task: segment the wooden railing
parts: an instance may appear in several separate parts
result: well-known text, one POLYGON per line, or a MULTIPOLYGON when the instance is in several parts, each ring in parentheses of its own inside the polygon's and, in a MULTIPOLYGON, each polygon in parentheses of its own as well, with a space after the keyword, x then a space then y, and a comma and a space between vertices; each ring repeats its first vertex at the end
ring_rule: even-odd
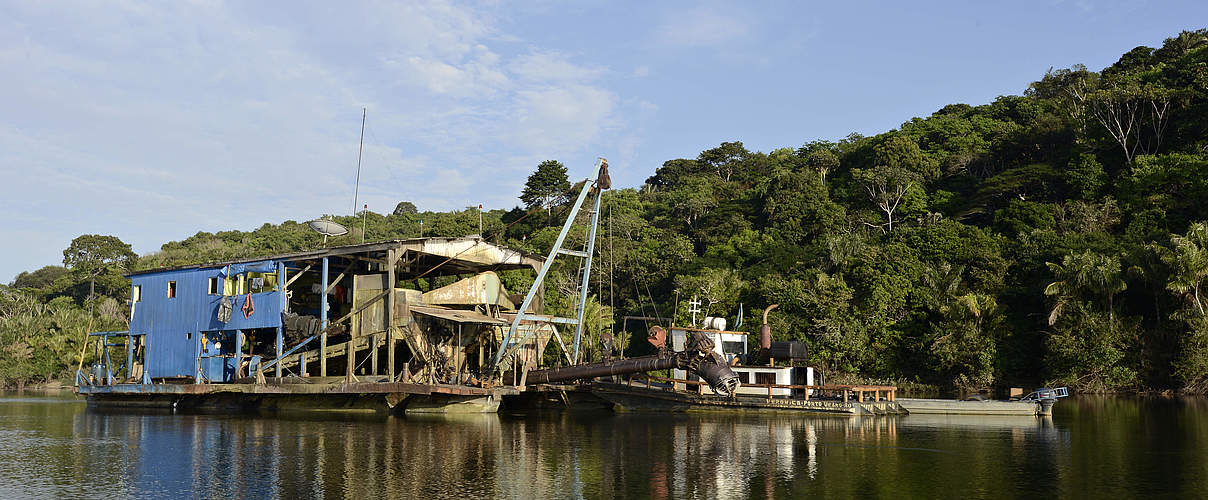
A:
MULTIPOLYGON (((804 400, 809 400, 811 390, 825 393, 840 394, 843 401, 847 402, 853 398, 859 402, 865 402, 865 395, 871 393, 872 401, 879 401, 883 393, 888 401, 896 401, 896 386, 868 385, 798 385, 776 384, 750 384, 744 383, 742 387, 767 388, 767 398, 773 398, 773 389, 801 389, 804 400)), ((670 378, 643 374, 636 374, 628 378, 627 385, 633 387, 635 379, 645 379, 645 387, 654 388, 651 382, 665 382, 673 384, 681 384, 697 386, 698 392, 703 392, 703 386, 708 385, 705 381, 670 378)))

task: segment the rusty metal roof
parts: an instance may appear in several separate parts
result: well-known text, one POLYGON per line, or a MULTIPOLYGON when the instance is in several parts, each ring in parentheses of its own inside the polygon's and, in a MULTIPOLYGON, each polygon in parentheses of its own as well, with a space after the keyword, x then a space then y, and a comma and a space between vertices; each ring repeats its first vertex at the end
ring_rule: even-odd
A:
POLYGON ((411 305, 409 308, 411 312, 423 314, 429 316, 461 323, 471 323, 497 325, 507 325, 505 321, 472 311, 435 307, 411 305))
POLYGON ((402 268, 398 270, 400 279, 409 279, 409 274, 419 275, 425 273, 432 275, 465 274, 482 272, 488 270, 503 270, 529 268, 535 270, 540 268, 544 258, 477 238, 458 238, 435 237, 396 240, 332 247, 308 251, 208 263, 192 264, 135 271, 126 275, 126 277, 185 269, 200 269, 222 267, 228 265, 269 260, 276 261, 301 261, 331 257, 357 258, 370 261, 383 260, 387 249, 393 248, 399 250, 400 264, 410 268, 402 268), (430 272, 436 268, 441 268, 439 272, 430 272))

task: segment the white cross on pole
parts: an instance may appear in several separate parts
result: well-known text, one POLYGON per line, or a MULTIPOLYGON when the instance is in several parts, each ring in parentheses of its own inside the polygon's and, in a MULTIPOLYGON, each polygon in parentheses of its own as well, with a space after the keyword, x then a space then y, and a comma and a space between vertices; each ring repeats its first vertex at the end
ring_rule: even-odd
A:
POLYGON ((697 327, 697 321, 696 316, 700 311, 699 306, 701 305, 701 301, 694 295, 692 299, 689 302, 689 311, 692 315, 692 323, 693 327, 697 327))

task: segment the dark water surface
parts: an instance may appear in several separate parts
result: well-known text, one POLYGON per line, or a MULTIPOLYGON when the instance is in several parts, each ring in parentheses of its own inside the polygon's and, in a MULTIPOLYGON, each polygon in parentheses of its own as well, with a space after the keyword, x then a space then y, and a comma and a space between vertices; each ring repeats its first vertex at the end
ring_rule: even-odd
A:
POLYGON ((432 418, 307 414, 261 416, 98 411, 71 396, 6 395, 0 396, 0 498, 451 498, 1102 498, 1203 498, 1208 492, 1208 402, 1201 400, 1156 400, 1121 398, 1071 398, 1058 404, 1051 420, 1031 417, 821 417, 800 415, 548 414, 432 418))

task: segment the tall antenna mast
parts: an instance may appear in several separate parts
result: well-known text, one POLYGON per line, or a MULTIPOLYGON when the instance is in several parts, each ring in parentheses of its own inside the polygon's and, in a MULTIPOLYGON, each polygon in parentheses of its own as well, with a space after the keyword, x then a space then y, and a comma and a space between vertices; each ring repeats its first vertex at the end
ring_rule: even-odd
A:
POLYGON ((363 107, 363 112, 362 127, 360 137, 360 143, 358 151, 358 158, 356 180, 354 191, 353 216, 355 216, 359 193, 359 179, 361 168, 361 161, 363 149, 363 142, 365 126, 366 112, 366 108, 363 107))

